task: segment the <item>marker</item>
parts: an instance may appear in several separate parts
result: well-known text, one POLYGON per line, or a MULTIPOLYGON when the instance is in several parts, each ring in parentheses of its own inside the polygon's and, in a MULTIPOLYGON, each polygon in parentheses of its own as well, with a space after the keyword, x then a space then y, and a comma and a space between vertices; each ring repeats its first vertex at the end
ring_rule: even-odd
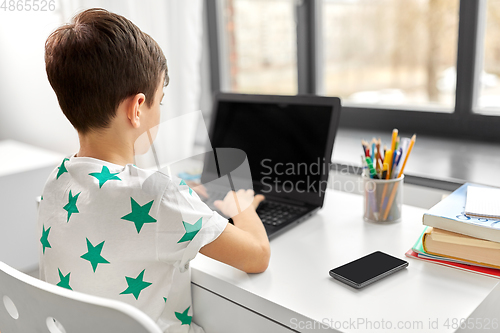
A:
POLYGON ((366 158, 366 160, 370 173, 370 177, 373 178, 378 179, 377 173, 373 165, 372 161, 368 155, 366 158))
POLYGON ((363 153, 363 155, 361 155, 362 174, 362 176, 368 176, 366 171, 368 167, 366 163, 366 157, 363 153))

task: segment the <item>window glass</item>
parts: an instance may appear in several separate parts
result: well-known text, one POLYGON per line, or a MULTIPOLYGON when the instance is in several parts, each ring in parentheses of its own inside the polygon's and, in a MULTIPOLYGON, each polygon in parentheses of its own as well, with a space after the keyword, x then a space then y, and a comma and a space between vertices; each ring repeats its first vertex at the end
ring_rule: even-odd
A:
POLYGON ((483 65, 478 74, 479 86, 479 93, 477 105, 480 109, 475 111, 481 112, 494 113, 500 115, 500 29, 500 1, 496 0, 487 0, 486 15, 481 17, 486 17, 484 32, 483 59, 482 63, 483 65))
POLYGON ((225 59, 222 63, 229 80, 228 84, 230 92, 270 94, 297 94, 296 26, 294 15, 294 0, 223 0, 223 50, 225 59))
POLYGON ((323 11, 324 94, 341 97, 344 105, 349 104, 404 108, 416 108, 452 112, 455 104, 456 64, 459 4, 457 0, 323 0, 322 13, 323 11))

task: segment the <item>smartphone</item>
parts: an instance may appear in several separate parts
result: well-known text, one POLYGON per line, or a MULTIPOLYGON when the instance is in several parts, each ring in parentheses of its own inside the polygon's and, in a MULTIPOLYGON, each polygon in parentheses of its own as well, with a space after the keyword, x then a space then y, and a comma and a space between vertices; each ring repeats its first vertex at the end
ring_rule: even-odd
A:
POLYGON ((358 289, 377 281, 387 276, 408 266, 408 262, 379 251, 377 251, 329 271, 330 276, 350 286, 358 289))

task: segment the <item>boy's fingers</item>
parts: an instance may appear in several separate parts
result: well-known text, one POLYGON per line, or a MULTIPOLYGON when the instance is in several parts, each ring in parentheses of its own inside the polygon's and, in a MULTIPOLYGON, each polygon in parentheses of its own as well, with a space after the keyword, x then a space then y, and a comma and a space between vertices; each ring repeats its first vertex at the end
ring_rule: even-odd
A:
POLYGON ((260 194, 259 194, 255 196, 253 201, 252 203, 255 208, 256 209, 260 203, 264 200, 265 200, 265 199, 264 195, 260 194))

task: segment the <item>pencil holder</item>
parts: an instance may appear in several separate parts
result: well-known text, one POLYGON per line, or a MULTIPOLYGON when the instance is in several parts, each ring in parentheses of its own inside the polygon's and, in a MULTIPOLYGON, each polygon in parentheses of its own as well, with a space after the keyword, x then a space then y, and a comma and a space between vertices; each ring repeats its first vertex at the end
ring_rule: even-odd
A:
POLYGON ((401 220, 403 199, 404 181, 404 174, 400 178, 387 180, 373 179, 364 175, 363 176, 364 216, 365 221, 376 222, 398 222, 401 220))

